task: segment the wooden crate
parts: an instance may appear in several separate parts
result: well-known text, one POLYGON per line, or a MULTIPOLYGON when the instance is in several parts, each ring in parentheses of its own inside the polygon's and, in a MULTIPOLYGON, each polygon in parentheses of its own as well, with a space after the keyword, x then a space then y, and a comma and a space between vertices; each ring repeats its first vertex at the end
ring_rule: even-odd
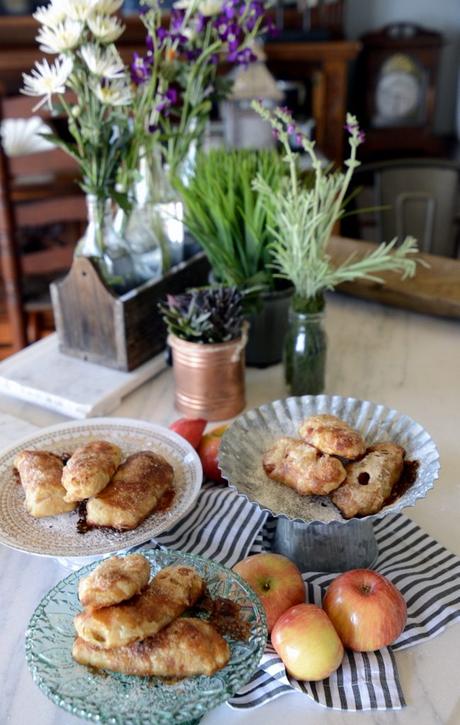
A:
POLYGON ((60 352, 122 371, 131 371, 164 349, 166 337, 166 329, 158 309, 158 304, 168 293, 175 294, 183 291, 188 287, 207 284, 209 264, 204 254, 200 253, 172 269, 161 279, 149 282, 120 296, 116 296, 105 284, 91 258, 76 257, 68 274, 63 280, 50 286, 60 352))

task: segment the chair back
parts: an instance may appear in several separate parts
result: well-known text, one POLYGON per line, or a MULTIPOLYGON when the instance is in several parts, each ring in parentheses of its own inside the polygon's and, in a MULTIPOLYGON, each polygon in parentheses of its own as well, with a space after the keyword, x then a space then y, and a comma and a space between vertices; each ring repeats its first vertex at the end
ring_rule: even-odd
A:
POLYGON ((15 130, 15 154, 6 154, 5 149, 7 138, 0 138, 0 234, 1 268, 4 283, 7 312, 13 340, 13 350, 21 349, 26 343, 26 318, 24 305, 23 284, 24 274, 42 275, 45 279, 69 268, 73 254, 73 246, 79 237, 87 217, 85 199, 77 184, 79 170, 77 162, 63 151, 53 146, 38 152, 28 138, 21 139, 21 130, 29 128, 30 119, 34 116, 39 116, 55 134, 59 119, 53 116, 46 107, 32 111, 37 99, 23 96, 8 97, 0 95, 0 122, 16 119, 18 123, 17 127, 10 124, 9 129, 15 130), (53 224, 65 224, 73 244, 22 255, 18 243, 18 233, 21 228, 36 228, 53 224))
POLYGON ((372 172, 374 177, 375 206, 387 208, 377 210, 378 237, 380 241, 388 241, 396 237, 400 243, 406 235, 414 236, 418 241, 421 251, 444 256, 455 257, 457 252, 456 219, 458 212, 458 202, 460 167, 454 162, 430 159, 409 159, 370 164, 362 168, 362 173, 372 172))

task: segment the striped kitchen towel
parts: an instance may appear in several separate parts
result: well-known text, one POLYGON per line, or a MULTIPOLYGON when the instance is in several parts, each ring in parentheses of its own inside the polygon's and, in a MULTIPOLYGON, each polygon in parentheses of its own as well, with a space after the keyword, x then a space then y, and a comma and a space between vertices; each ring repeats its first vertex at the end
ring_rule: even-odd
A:
POLYGON ((205 483, 202 488, 199 497, 185 518, 165 533, 158 536, 155 541, 158 546, 206 557, 230 568, 238 561, 246 557, 251 550, 258 534, 262 531, 268 515, 225 484, 205 483))
MULTIPOLYGON (((354 711, 400 709, 405 703, 399 680, 393 652, 427 640, 443 631, 448 624, 460 620, 460 559, 449 552, 424 532, 411 520, 400 514, 395 514, 374 522, 374 529, 380 553, 374 569, 390 579, 404 595, 408 609, 408 619, 404 632, 392 646, 372 653, 355 653, 347 651, 341 667, 329 678, 320 682, 299 682, 288 676, 281 661, 271 647, 267 649, 259 669, 249 683, 229 701, 230 706, 238 709, 257 707, 281 695, 298 689, 320 704, 335 709, 354 711)), ((308 601, 320 605, 325 591, 336 574, 304 573, 308 601)), ((251 553, 269 550, 276 522, 271 516, 256 538, 251 553)))

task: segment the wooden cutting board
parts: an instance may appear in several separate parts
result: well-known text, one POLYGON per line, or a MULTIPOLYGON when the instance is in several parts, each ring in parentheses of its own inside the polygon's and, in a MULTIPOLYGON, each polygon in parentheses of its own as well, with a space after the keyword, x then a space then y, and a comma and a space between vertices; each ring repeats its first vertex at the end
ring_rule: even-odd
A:
MULTIPOLYGON (((415 278, 402 280, 398 273, 387 272, 377 275, 384 280, 385 284, 361 280, 344 283, 338 286, 336 290, 358 297, 427 314, 460 319, 460 260, 420 253, 419 257, 429 264, 429 268, 418 265, 415 278)), ((377 244, 340 237, 332 237, 328 246, 328 251, 335 267, 344 262, 352 253, 361 256, 375 249, 377 244)))

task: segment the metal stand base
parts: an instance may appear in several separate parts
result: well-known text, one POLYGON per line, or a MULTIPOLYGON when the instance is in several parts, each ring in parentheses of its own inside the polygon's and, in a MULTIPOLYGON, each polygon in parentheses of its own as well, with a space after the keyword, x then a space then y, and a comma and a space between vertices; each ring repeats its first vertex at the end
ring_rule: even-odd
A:
POLYGON ((294 521, 281 517, 278 518, 273 546, 274 551, 284 555, 296 563, 302 571, 333 572, 340 572, 358 568, 372 568, 378 556, 378 549, 372 524, 368 521, 351 520, 345 524, 333 522, 329 524, 317 522, 308 524, 294 521))

